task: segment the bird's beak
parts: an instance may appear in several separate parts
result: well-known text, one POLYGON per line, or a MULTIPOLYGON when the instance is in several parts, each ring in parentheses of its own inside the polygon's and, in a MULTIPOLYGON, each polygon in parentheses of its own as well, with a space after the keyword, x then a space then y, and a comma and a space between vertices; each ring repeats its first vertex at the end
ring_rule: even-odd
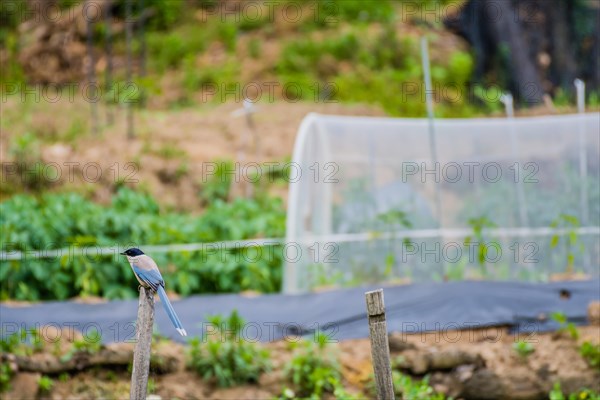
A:
POLYGON ((127 254, 125 252, 122 252, 118 254, 125 255, 127 254))

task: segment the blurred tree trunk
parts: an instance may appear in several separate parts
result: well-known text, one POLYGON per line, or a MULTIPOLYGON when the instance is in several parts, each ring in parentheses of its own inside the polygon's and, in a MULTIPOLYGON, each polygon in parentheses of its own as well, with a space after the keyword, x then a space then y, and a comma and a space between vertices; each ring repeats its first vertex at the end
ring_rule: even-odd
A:
POLYGON ((507 67, 512 78, 512 91, 516 94, 517 98, 528 103, 541 103, 544 92, 540 78, 536 69, 535 60, 530 55, 527 41, 519 23, 520 18, 514 18, 519 15, 511 1, 486 0, 484 6, 485 17, 490 27, 491 37, 501 55, 506 57, 507 67))
POLYGON ((551 67, 554 83, 565 88, 572 84, 577 74, 577 65, 574 57, 575 49, 572 32, 568 27, 573 25, 572 17, 572 9, 571 4, 563 1, 549 1, 542 4, 549 16, 549 20, 551 44, 551 67))
POLYGON ((568 92, 573 91, 573 80, 578 77, 586 80, 589 89, 599 89, 599 70, 600 2, 581 0, 468 0, 458 14, 449 16, 445 21, 446 26, 465 38, 471 43, 476 61, 474 75, 474 82, 492 81, 510 90, 520 102, 539 103, 545 93, 555 93, 559 87, 568 92))
POLYGON ((600 2, 594 2, 590 8, 592 13, 594 16, 594 21, 593 30, 591 35, 590 56, 589 68, 586 68, 584 78, 588 78, 588 86, 593 89, 598 90, 600 89, 600 20, 600 2))

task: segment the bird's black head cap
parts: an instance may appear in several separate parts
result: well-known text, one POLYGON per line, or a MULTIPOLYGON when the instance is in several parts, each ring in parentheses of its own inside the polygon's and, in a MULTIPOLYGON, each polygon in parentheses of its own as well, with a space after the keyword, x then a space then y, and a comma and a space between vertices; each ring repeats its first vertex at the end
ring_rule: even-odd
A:
POLYGON ((140 250, 141 249, 136 248, 130 248, 120 254, 132 257, 133 257, 145 254, 140 250))

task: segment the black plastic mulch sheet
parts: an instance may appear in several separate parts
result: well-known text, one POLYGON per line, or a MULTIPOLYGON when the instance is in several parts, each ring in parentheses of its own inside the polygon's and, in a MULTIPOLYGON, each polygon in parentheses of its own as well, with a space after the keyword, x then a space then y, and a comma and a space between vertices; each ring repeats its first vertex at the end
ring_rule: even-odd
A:
MULTIPOLYGON (((548 317, 553 312, 562 312, 573 322, 582 324, 586 322, 587 309, 589 302, 600 300, 600 280, 536 284, 532 283, 468 281, 440 283, 426 283, 384 287, 387 323, 389 331, 417 332, 432 331, 448 332, 463 328, 509 326, 514 330, 541 331, 556 329, 558 325, 548 317)), ((369 337, 364 292, 378 287, 355 288, 299 295, 274 294, 251 297, 237 294, 192 296, 172 303, 189 336, 216 335, 215 327, 206 322, 206 315, 228 315, 236 309, 247 322, 240 334, 247 340, 265 342, 284 338, 295 340, 301 335, 312 335, 317 328, 334 340, 369 337)), ((128 300, 94 304, 85 304, 74 302, 47 302, 24 307, 0 306, 0 321, 4 336, 21 328, 40 328, 47 325, 79 330, 90 336, 95 329, 101 333, 104 343, 134 340, 138 300, 128 300)), ((157 302, 155 325, 161 334, 179 341, 184 340, 175 330, 159 302, 157 302)))

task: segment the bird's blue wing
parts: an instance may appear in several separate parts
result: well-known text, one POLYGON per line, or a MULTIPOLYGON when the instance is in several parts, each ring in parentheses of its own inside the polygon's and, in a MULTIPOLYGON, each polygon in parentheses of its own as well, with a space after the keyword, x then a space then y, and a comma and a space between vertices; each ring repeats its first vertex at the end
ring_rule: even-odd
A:
POLYGON ((133 269, 137 276, 151 288, 156 291, 158 287, 164 284, 163 278, 158 270, 144 270, 140 268, 133 264, 133 269))

